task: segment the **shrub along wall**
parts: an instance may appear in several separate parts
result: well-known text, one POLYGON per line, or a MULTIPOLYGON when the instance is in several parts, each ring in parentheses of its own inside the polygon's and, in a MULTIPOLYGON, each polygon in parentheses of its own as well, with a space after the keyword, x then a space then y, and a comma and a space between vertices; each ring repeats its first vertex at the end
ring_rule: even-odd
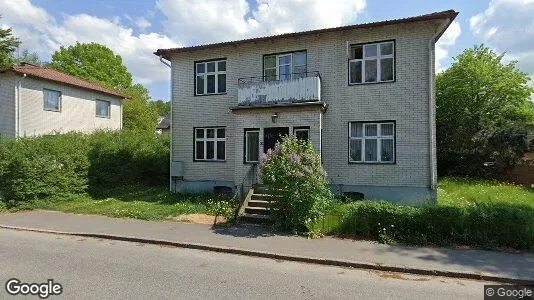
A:
POLYGON ((486 248, 499 248, 534 249, 534 213, 530 209, 502 204, 481 204, 465 206, 430 206, 415 207, 398 205, 386 202, 361 201, 349 204, 334 203, 325 217, 310 226, 311 231, 317 234, 328 234, 343 235, 366 239, 372 239, 388 243, 397 242, 415 245, 467 245, 486 248))
POLYGON ((58 197, 86 192, 98 192, 108 188, 134 184, 161 185, 167 184, 169 165, 169 139, 167 135, 159 136, 147 133, 124 132, 99 132, 89 135, 74 133, 46 136, 35 138, 12 140, 0 139, 0 197, 7 206, 16 206, 39 198, 58 197))

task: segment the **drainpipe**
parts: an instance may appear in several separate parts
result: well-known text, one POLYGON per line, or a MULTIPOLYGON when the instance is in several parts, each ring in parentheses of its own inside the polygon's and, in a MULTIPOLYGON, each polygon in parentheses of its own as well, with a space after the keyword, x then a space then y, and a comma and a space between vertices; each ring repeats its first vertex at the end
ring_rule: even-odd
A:
POLYGON ((170 148, 169 163, 170 161, 169 170, 169 189, 172 193, 173 182, 172 181, 172 166, 173 160, 172 162, 173 150, 173 129, 172 131, 173 125, 172 118, 173 114, 172 101, 173 103, 172 84, 173 86, 172 77, 172 69, 171 64, 164 60, 162 56, 160 54, 159 59, 161 63, 162 63, 171 69, 171 76, 170 92, 171 98, 170 103, 171 103, 169 119, 170 117, 170 129, 169 127, 170 135, 170 148))
POLYGON ((428 47, 429 59, 428 63, 429 69, 429 78, 428 82, 429 84, 428 88, 429 94, 428 100, 429 114, 428 123, 430 135, 429 142, 429 160, 430 182, 430 186, 431 190, 435 190, 437 185, 437 172, 438 171, 434 172, 435 167, 435 163, 433 159, 434 148, 436 143, 435 140, 436 139, 435 134, 432 134, 435 128, 435 119, 434 106, 435 102, 434 89, 434 84, 435 80, 434 75, 435 70, 434 61, 435 56, 434 55, 435 51, 434 48, 436 40, 441 34, 446 27, 447 27, 451 20, 447 19, 440 24, 435 32, 428 42, 428 47))

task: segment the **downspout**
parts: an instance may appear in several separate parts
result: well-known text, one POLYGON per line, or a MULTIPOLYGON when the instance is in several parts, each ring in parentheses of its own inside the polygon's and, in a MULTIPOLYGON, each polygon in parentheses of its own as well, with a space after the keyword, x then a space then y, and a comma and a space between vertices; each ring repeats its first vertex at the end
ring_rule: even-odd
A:
POLYGON ((435 115, 434 107, 435 101, 435 93, 434 89, 435 83, 435 67, 434 62, 435 54, 434 56, 435 51, 434 47, 437 38, 442 34, 443 30, 447 27, 451 20, 447 19, 439 25, 436 32, 432 36, 428 42, 428 47, 429 59, 428 63, 429 69, 429 78, 428 82, 429 84, 428 88, 429 94, 428 100, 429 116, 428 120, 429 130, 429 160, 430 182, 430 190, 436 190, 437 182, 437 169, 435 173, 434 171, 436 167, 434 159, 434 149, 436 144, 435 115))
POLYGON ((170 135, 170 148, 169 163, 170 161, 169 168, 169 189, 172 193, 173 190, 172 173, 172 166, 173 160, 172 162, 173 150, 173 124, 172 119, 173 113, 173 109, 172 105, 173 103, 172 84, 173 86, 172 77, 172 69, 171 64, 164 60, 162 56, 160 54, 159 59, 161 63, 162 63, 171 69, 171 76, 170 93, 171 97, 170 102, 171 103, 170 110, 170 129, 169 127, 170 135))

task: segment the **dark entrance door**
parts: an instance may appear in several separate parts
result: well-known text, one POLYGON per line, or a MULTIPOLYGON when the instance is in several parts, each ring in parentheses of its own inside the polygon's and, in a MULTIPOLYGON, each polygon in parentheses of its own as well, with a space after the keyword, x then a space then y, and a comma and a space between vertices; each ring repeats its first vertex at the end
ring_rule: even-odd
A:
POLYGON ((264 152, 267 152, 268 149, 274 149, 276 142, 280 140, 282 136, 288 135, 289 133, 289 127, 275 127, 271 128, 264 128, 264 152))

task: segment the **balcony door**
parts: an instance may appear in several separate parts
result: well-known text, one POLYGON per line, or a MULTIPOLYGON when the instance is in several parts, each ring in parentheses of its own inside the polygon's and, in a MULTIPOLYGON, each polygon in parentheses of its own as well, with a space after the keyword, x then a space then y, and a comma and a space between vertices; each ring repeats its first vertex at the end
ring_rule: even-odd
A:
POLYGON ((307 55, 306 51, 298 51, 300 52, 266 55, 264 57, 264 81, 285 80, 289 80, 304 77, 307 71, 307 55))
POLYGON ((275 146, 277 142, 281 140, 281 136, 282 137, 289 134, 289 127, 273 127, 271 128, 264 128, 264 150, 265 154, 269 149, 274 149, 275 146))

